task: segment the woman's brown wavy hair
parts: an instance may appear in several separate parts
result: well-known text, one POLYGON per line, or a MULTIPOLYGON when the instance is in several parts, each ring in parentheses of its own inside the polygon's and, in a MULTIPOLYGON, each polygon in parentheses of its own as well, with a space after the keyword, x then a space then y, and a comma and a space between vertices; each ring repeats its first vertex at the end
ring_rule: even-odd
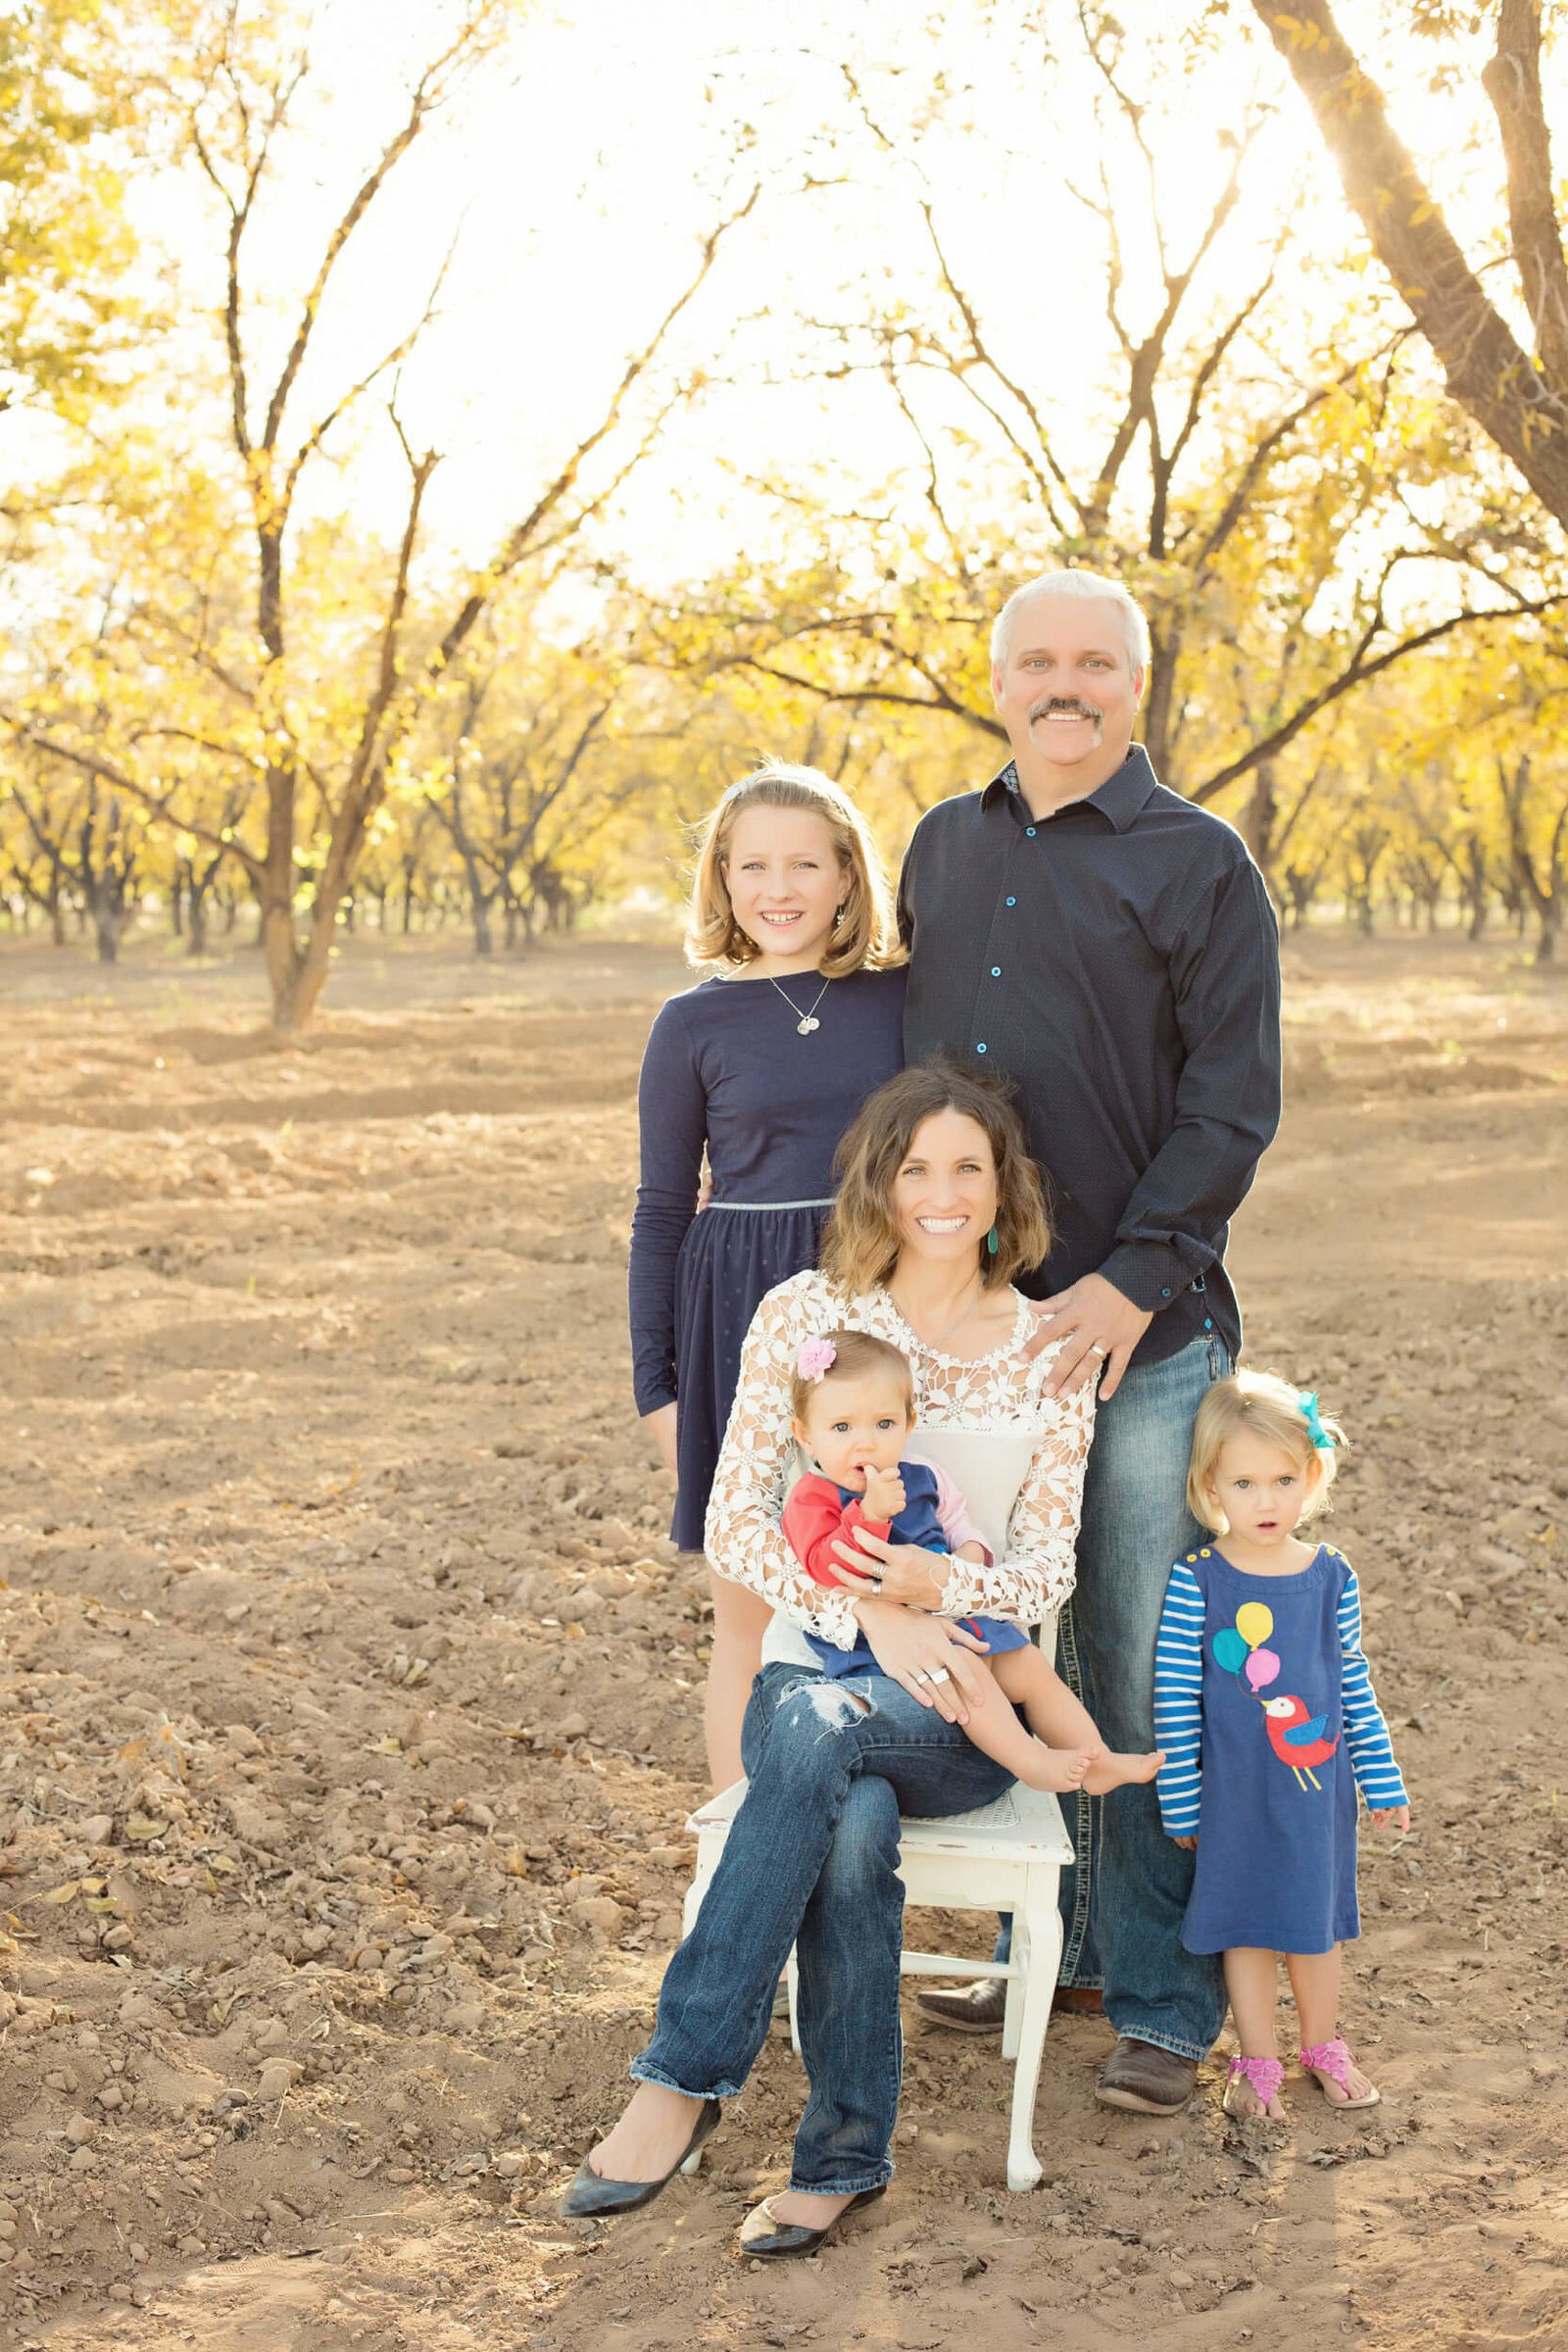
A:
POLYGON ((689 904, 685 950, 692 964, 742 967, 757 957, 761 951, 735 919, 724 875, 736 818, 746 808, 763 807, 806 810, 820 816, 829 828, 844 878, 842 911, 818 969, 826 979, 844 977, 865 968, 883 968, 903 961, 887 872, 876 841, 860 811, 839 784, 815 769, 770 760, 733 785, 698 830, 698 857, 689 904))
POLYGON ((951 1109, 978 1124, 988 1138, 998 1178, 997 1252, 980 1244, 979 1264, 987 1289, 997 1289, 1045 1260, 1052 1238, 1041 1173, 1031 1155, 1022 1121, 1001 1081, 969 1072, 940 1055, 900 1072, 871 1095, 843 1138, 835 1160, 841 1183, 822 1242, 821 1268, 846 1297, 858 1297, 888 1282, 903 1247, 892 1205, 892 1188, 919 1128, 933 1116, 951 1109))

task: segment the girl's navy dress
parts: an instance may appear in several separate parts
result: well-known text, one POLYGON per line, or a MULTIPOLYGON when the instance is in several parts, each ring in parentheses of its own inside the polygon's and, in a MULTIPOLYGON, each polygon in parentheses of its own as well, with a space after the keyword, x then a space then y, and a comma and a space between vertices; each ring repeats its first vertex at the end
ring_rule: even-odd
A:
POLYGON ((1155 1655, 1155 1737, 1168 1755, 1157 1782, 1163 1827, 1172 1836, 1197 1834, 1196 1874, 1180 1936, 1187 1949, 1203 1954, 1246 1946, 1311 1956, 1359 1934, 1356 1888, 1357 1785, 1372 1807, 1394 1807, 1407 1801, 1361 1643, 1361 1602, 1355 1574, 1343 1554, 1324 1544, 1300 1573, 1280 1577, 1243 1573, 1211 1545, 1189 1554, 1171 1573, 1155 1655))
POLYGON ((678 1490, 670 1535, 681 1549, 701 1550, 710 1484, 737 1385, 742 1342, 760 1298, 779 1282, 813 1265, 834 1187, 833 1160, 840 1139, 870 1094, 903 1066, 905 970, 859 973, 831 983, 815 1009, 819 1028, 804 1037, 797 1027, 823 986, 816 973, 788 976, 776 987, 761 979, 709 980, 665 1003, 653 1025, 640 1078, 641 1176, 632 1232, 629 1294, 635 1396, 641 1415, 677 1401, 678 1490), (699 1216, 696 1203, 705 1148, 712 1182, 712 1201, 699 1216))

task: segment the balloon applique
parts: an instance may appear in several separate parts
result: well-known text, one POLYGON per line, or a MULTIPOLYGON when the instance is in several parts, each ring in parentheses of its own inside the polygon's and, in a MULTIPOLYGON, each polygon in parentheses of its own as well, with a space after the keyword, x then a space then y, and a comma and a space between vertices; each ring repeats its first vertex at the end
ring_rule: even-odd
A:
POLYGON ((1213 1655, 1222 1669, 1239 1677, 1245 1666, 1250 1687, 1255 1692, 1276 1679, 1281 1667, 1273 1653, 1259 1648, 1273 1630, 1273 1614, 1265 1605, 1251 1600, 1241 1605, 1237 1612, 1235 1627, 1222 1629, 1213 1637, 1213 1655))
POLYGON ((1254 1649, 1268 1639, 1273 1630, 1273 1614, 1265 1604, 1250 1600, 1238 1608, 1235 1624, 1249 1649, 1254 1649))
POLYGON ((1244 1675, 1249 1689, 1263 1708, 1267 1736, 1276 1755, 1293 1769, 1298 1786, 1304 1789, 1308 1783, 1321 1792, 1322 1786, 1312 1768, 1327 1761, 1339 1746, 1339 1736, 1325 1740, 1326 1714, 1314 1715, 1298 1696, 1265 1698, 1262 1694, 1280 1678, 1281 1658, 1265 1644, 1275 1626, 1272 1611, 1261 1602, 1248 1601, 1238 1608, 1234 1627, 1221 1628, 1212 1638, 1212 1653, 1218 1665, 1241 1682, 1244 1675))
POLYGON ((1225 1628, 1215 1635, 1212 1645, 1214 1657, 1223 1670, 1237 1675, 1248 1659, 1248 1646, 1241 1634, 1232 1628, 1225 1628))

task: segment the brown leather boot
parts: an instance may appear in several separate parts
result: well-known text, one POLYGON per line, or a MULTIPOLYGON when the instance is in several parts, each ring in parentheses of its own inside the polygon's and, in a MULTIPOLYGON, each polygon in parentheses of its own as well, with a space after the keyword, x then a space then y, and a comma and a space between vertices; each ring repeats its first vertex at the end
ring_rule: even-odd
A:
POLYGON ((962 1990, 923 1992, 916 1997, 919 2010, 939 2024, 959 2032, 976 2034, 1001 2034, 1004 2022, 1006 1992, 1006 1980, 981 1979, 962 1990))
POLYGON ((1100 2102, 1119 2108, 1159 2115, 1173 2115, 1184 2109, 1197 2083, 1198 2062, 1148 2042, 1129 2037, 1119 2040, 1097 2085, 1096 2096, 1100 2102))
MULTIPOLYGON (((972 1987, 957 1991, 928 1992, 917 1995, 917 2007, 934 2021, 956 2031, 977 2034, 1000 2033, 1004 2019, 1005 1980, 979 1980, 972 1987)), ((1102 1999, 1099 1988, 1057 1985, 1053 1998, 1053 2015, 1102 2015, 1102 1999)))

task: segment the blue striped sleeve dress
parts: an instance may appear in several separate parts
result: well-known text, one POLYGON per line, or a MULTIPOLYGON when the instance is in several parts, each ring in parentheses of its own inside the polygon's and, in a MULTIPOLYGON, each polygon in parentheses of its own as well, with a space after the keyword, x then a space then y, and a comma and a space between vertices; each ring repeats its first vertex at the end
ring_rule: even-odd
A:
POLYGON ((1299 1954, 1319 1953, 1359 1933, 1355 1879, 1357 1790, 1378 1810, 1408 1802, 1362 1646, 1359 1588, 1348 1559, 1325 1544, 1302 1572, 1283 1577, 1250 1575, 1234 1568, 1212 1544, 1191 1553, 1172 1568, 1155 1652, 1155 1737, 1167 1756, 1156 1786, 1166 1833, 1198 1836, 1196 1878, 1181 1933, 1186 1948, 1206 1954, 1246 1945, 1299 1954))

